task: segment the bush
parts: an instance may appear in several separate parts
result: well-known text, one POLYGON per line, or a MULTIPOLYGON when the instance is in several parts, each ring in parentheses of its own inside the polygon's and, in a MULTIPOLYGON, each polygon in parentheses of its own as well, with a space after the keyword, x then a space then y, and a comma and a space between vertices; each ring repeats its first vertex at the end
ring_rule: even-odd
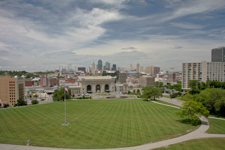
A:
POLYGON ((194 116, 191 116, 191 125, 196 126, 201 124, 201 120, 196 116, 192 115, 194 116))
POLYGON ((38 104, 38 100, 32 100, 31 104, 32 102, 32 105, 38 104))

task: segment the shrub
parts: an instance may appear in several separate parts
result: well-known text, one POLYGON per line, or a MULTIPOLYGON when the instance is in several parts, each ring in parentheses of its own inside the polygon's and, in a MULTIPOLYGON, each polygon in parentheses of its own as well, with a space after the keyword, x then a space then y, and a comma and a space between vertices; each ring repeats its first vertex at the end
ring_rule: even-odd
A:
POLYGON ((196 126, 201 124, 201 122, 199 118, 197 116, 193 115, 192 117, 191 115, 191 125, 196 126))
POLYGON ((31 104, 32 102, 32 105, 38 104, 38 100, 32 100, 31 104))

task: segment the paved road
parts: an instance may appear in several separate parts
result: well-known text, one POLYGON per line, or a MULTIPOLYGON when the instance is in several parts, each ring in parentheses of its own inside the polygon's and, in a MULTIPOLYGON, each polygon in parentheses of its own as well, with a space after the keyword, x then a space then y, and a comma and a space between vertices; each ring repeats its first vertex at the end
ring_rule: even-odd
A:
MULTIPOLYGON (((204 117, 200 118, 202 123, 200 127, 196 130, 192 132, 182 136, 171 139, 166 140, 153 143, 146 144, 138 146, 122 148, 110 148, 106 150, 147 150, 156 148, 163 147, 173 144, 179 143, 185 141, 193 139, 207 138, 211 138, 218 137, 225 138, 225 134, 211 134, 205 133, 208 129, 209 128, 209 124, 208 120, 204 117)), ((70 150, 72 149, 56 148, 36 147, 30 146, 12 145, 4 144, 0 144, 0 150, 70 150)), ((172 100, 172 102, 170 103, 177 105, 181 103, 180 101, 172 100)), ((153 100, 153 102, 161 105, 165 105, 169 107, 175 107, 177 106, 173 106, 155 102, 153 100)), ((162 98, 159 100, 162 100, 166 102, 168 102, 171 100, 167 98, 162 98)), ((91 150, 102 150, 100 149, 88 149, 91 150)), ((84 149, 75 149, 78 150, 86 150, 84 149)))

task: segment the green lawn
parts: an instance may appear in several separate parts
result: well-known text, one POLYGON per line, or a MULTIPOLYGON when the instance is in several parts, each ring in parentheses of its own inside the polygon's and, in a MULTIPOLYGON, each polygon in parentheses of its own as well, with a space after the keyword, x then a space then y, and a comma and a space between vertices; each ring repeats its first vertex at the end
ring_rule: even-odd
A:
POLYGON ((206 139, 197 139, 184 142, 181 143, 168 146, 169 147, 154 149, 157 150, 224 150, 225 148, 225 138, 208 138, 206 139))
POLYGON ((68 126, 61 126, 64 121, 64 102, 57 102, 39 105, 24 107, 5 109, 0 109, 0 143, 17 144, 25 145, 29 138, 31 145, 54 147, 77 148, 100 148, 121 147, 125 147, 139 145, 146 143, 158 141, 179 136, 197 128, 188 124, 184 124, 178 121, 178 116, 176 115, 177 109, 157 104, 139 99, 132 99, 114 100, 85 100, 67 101, 67 121, 71 124, 68 126))
POLYGON ((206 132, 209 133, 224 134, 225 134, 225 120, 213 119, 208 118, 210 125, 210 127, 208 131, 206 132))

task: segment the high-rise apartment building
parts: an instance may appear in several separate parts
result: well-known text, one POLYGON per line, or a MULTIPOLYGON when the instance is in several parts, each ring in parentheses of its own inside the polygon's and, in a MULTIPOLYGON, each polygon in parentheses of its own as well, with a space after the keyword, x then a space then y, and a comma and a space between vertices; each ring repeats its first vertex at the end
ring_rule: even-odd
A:
POLYGON ((190 89, 189 86, 189 81, 192 80, 198 80, 199 82, 204 81, 202 82, 206 82, 207 80, 224 82, 225 80, 225 73, 224 75, 225 69, 225 62, 210 62, 202 61, 202 62, 184 63, 182 63, 182 88, 185 89, 190 89))
POLYGON ((139 67, 139 72, 144 72, 144 67, 142 66, 139 67))
POLYGON ((148 73, 150 73, 153 77, 154 75, 154 66, 153 65, 145 67, 145 72, 148 73))
POLYGON ((101 71, 102 69, 102 60, 98 60, 98 70, 101 71))
POLYGON ((225 47, 221 47, 213 49, 211 51, 211 62, 225 62, 225 47))
POLYGON ((3 104, 9 104, 9 106, 14 106, 12 105, 17 104, 17 101, 20 97, 23 101, 24 99, 24 95, 25 79, 23 78, 18 78, 7 76, 0 76, 0 99, 3 104))
POLYGON ((139 72, 140 72, 140 66, 139 62, 136 66, 136 71, 139 72))

